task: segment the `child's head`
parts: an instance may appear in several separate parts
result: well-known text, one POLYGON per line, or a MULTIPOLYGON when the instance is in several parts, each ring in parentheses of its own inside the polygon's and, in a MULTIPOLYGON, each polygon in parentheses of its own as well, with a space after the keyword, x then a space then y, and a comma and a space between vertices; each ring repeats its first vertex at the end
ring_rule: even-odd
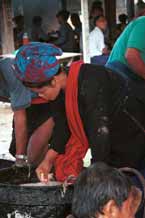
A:
POLYGON ((128 178, 128 177, 118 170, 114 168, 110 167, 103 163, 96 163, 85 170, 81 173, 75 185, 74 195, 73 202, 72 210, 74 215, 78 218, 124 218, 122 217, 129 218, 133 218, 139 205, 140 199, 140 195, 139 195, 135 188, 133 188, 132 184, 128 178), (137 199, 139 199, 138 202, 135 198, 135 196, 139 196, 137 199), (133 193, 136 192, 136 194, 133 193))
POLYGON ((106 18, 102 15, 98 15, 100 16, 96 16, 94 19, 94 25, 102 30, 105 30, 107 26, 107 22, 106 18))

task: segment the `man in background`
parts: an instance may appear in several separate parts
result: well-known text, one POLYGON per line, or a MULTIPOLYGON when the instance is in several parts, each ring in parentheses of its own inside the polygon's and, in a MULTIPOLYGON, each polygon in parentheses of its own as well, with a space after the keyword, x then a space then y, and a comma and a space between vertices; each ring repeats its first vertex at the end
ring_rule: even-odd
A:
POLYGON ((89 38, 89 46, 91 61, 91 63, 101 65, 105 65, 108 59, 109 52, 106 45, 105 44, 104 31, 106 30, 107 24, 106 18, 102 15, 98 16, 94 19, 95 29, 90 33, 89 38))
POLYGON ((60 24, 60 27, 58 31, 58 38, 55 42, 54 40, 54 44, 58 46, 65 52, 73 52, 75 49, 75 42, 74 33, 72 28, 68 23, 67 21, 69 17, 69 12, 65 10, 62 10, 58 12, 56 16, 59 24, 60 24))

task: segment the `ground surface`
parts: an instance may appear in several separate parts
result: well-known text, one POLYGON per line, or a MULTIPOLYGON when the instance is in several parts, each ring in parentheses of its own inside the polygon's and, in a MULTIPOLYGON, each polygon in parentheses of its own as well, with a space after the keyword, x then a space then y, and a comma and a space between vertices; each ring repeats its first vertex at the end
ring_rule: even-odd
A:
POLYGON ((11 110, 9 105, 7 104, 0 103, 0 159, 3 156, 9 156, 8 153, 8 151, 11 139, 12 123, 12 118, 13 114, 11 110))

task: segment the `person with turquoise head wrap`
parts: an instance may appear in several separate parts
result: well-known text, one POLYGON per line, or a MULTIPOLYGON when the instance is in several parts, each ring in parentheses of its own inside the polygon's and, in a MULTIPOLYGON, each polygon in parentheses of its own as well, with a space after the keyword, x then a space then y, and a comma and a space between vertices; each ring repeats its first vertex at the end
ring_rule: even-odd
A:
MULTIPOLYGON (((33 163, 38 164, 43 157, 44 153, 48 150, 48 143, 51 143, 55 147, 62 152, 67 139, 67 128, 65 116, 64 101, 64 97, 62 93, 59 96, 56 101, 49 103, 43 98, 42 98, 25 86, 26 83, 33 83, 42 84, 44 79, 46 83, 50 76, 57 74, 60 68, 60 65, 56 57, 57 56, 62 55, 61 49, 54 46, 55 45, 44 43, 30 43, 27 45, 20 47, 14 59, 9 58, 5 58, 0 61, 0 97, 6 97, 10 102, 12 108, 14 112, 14 123, 13 136, 10 148, 10 152, 14 155, 16 154, 16 164, 20 166, 25 164, 26 155, 28 155, 29 162, 33 163), (66 130, 66 134, 64 137, 59 135, 59 129, 63 126, 66 130), (53 135, 57 135, 57 137, 53 137, 53 135)), ((56 148, 50 148, 50 150, 55 152, 56 148)))
POLYGON ((59 61, 57 60, 56 56, 58 56, 62 55, 62 50, 55 46, 51 44, 45 43, 32 42, 27 46, 22 46, 17 53, 16 56, 14 65, 16 70, 15 72, 18 79, 22 81, 23 82, 40 83, 48 80, 57 73, 60 67, 59 61))

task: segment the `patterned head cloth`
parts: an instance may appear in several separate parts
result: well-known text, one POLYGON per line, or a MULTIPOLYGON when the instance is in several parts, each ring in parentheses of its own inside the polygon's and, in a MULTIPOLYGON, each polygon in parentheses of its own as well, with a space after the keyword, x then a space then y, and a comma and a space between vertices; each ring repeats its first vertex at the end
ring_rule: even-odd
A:
POLYGON ((32 42, 27 45, 21 47, 18 51, 15 58, 15 64, 14 62, 15 71, 17 78, 21 80, 23 82, 36 84, 34 83, 41 83, 46 82, 52 78, 58 71, 60 66, 59 62, 56 58, 56 56, 58 56, 62 55, 62 50, 58 48, 51 44, 47 43, 32 42))

